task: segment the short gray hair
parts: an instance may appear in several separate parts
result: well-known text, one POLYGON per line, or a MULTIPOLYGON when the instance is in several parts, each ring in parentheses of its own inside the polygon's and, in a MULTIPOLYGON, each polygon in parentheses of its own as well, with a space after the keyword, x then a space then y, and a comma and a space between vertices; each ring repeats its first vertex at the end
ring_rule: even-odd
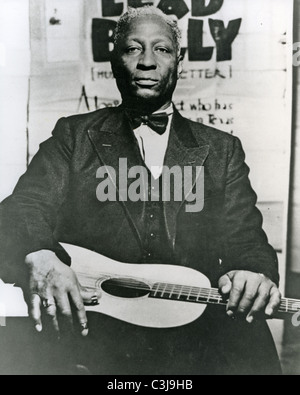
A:
POLYGON ((180 53, 181 47, 181 32, 179 28, 176 20, 166 14, 158 8, 153 6, 145 6, 143 7, 135 8, 129 7, 127 12, 121 16, 114 31, 114 44, 116 48, 120 39, 125 33, 127 28, 131 21, 137 18, 145 16, 156 16, 160 18, 171 28, 177 48, 179 54, 180 53))

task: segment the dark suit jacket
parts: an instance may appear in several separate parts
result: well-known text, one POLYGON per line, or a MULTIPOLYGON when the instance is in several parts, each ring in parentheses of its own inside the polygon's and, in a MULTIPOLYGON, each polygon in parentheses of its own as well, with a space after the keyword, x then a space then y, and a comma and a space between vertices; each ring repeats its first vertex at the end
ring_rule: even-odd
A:
MULTIPOLYGON (((128 168, 143 164, 139 149, 122 108, 100 110, 84 115, 79 115, 59 120, 50 139, 41 144, 40 150, 31 163, 27 172, 20 180, 12 196, 0 205, 1 233, 0 251, 1 255, 0 275, 4 280, 16 282, 16 263, 21 267, 26 254, 43 249, 54 250, 65 263, 71 263, 57 241, 61 241, 86 247, 120 261, 136 263, 140 262, 143 252, 145 206, 144 202, 98 202, 95 192, 100 181, 96 177, 97 168, 104 165, 118 170, 120 158, 128 158, 128 168)), ((164 216, 169 246, 173 252, 173 261, 169 263, 192 267, 206 274, 215 286, 222 274, 234 269, 247 270, 263 273, 277 283, 279 279, 276 255, 262 229, 262 217, 255 205, 257 199, 248 179, 249 170, 244 161, 245 156, 239 139, 228 134, 185 119, 176 111, 174 115, 165 162, 165 166, 205 166, 205 180, 204 209, 197 213, 187 213, 182 202, 164 202, 164 216)))

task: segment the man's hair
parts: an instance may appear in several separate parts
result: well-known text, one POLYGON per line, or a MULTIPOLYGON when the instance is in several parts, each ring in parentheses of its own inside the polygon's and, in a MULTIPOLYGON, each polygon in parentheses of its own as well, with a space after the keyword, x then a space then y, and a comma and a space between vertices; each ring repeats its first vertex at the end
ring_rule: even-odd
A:
POLYGON ((181 45, 181 32, 179 28, 176 20, 171 17, 167 15, 162 11, 160 9, 153 6, 145 6, 143 7, 135 8, 129 7, 127 12, 121 16, 114 31, 114 43, 115 47, 117 47, 120 39, 124 36, 131 21, 137 18, 145 16, 156 16, 160 18, 171 28, 177 48, 178 53, 180 53, 181 45))

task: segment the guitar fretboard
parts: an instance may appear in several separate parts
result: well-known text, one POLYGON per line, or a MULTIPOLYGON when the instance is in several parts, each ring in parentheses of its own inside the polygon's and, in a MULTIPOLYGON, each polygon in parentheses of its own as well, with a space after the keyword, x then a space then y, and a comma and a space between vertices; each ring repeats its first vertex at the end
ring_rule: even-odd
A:
POLYGON ((226 301, 220 294, 217 289, 211 288, 203 288, 172 284, 162 283, 155 283, 151 290, 150 297, 156 298, 173 300, 206 304, 215 304, 226 305, 226 301))
MULTIPOLYGON (((149 296, 153 298, 167 299, 172 300, 189 302, 196 303, 209 304, 226 305, 227 301, 219 292, 217 288, 203 288, 172 284, 164 283, 155 283, 152 288, 149 296)), ((286 313, 293 314, 300 311, 300 300, 287 298, 282 298, 280 306, 278 310, 279 313, 286 313)))

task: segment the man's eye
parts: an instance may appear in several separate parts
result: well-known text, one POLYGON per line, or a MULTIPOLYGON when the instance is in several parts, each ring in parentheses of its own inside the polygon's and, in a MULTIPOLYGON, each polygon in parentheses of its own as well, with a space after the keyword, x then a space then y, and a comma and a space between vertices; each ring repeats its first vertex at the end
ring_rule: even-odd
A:
POLYGON ((169 49, 168 49, 164 47, 159 47, 155 50, 162 53, 170 53, 169 49))
POLYGON ((132 54, 140 52, 140 48, 136 47, 131 47, 127 48, 126 52, 130 54, 132 54))

